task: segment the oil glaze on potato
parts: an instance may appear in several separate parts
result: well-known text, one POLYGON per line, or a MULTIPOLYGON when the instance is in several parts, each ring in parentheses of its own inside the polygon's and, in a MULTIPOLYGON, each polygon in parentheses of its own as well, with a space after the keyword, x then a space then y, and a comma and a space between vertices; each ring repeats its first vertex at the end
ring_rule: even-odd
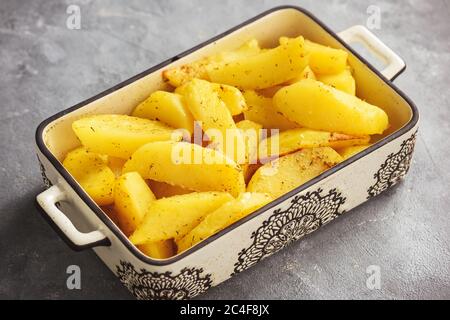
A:
POLYGON ((189 190, 182 187, 176 185, 172 185, 168 183, 152 180, 147 180, 147 183, 157 199, 169 197, 173 196, 178 195, 186 194, 194 192, 193 190, 189 190))
POLYGON ((177 242, 178 254, 199 242, 211 236, 244 217, 260 208, 274 199, 270 195, 262 193, 246 193, 241 194, 238 198, 228 202, 209 214, 194 228, 186 235, 177 242))
POLYGON ((249 192, 267 193, 276 198, 290 191, 317 176, 342 160, 341 156, 331 148, 327 147, 319 148, 306 149, 280 157, 260 167, 253 176, 248 185, 247 190, 249 192))
POLYGON ((113 190, 115 181, 115 175, 112 170, 108 167, 108 157, 103 155, 88 151, 86 148, 80 147, 69 152, 63 161, 63 165, 75 179, 96 203, 103 206, 111 204, 114 202, 113 190))
POLYGON ((171 140, 169 139, 181 140, 181 134, 177 135, 173 133, 174 129, 166 125, 161 122, 124 115, 111 115, 98 115, 90 116, 74 121, 72 127, 75 133, 81 142, 88 150, 107 155, 120 158, 127 159, 141 146, 149 142, 158 141, 171 140))
POLYGON ((362 135, 381 134, 388 126, 388 115, 380 108, 370 104, 356 97, 326 85, 318 81, 307 79, 281 89, 275 94, 273 101, 276 109, 289 119, 304 127, 319 130, 344 133, 351 135, 362 135))
POLYGON ((115 183, 114 194, 114 203, 121 230, 128 236, 132 233, 141 222, 150 206, 153 201, 156 200, 155 196, 141 176, 136 172, 128 172, 119 177, 115 183))
POLYGON ((189 110, 184 104, 182 96, 177 94, 164 91, 156 91, 150 95, 147 99, 138 105, 133 112, 131 116, 160 121, 174 128, 182 128, 187 130, 191 134, 193 134, 194 124, 194 120, 189 110))
POLYGON ((124 173, 134 171, 140 173, 143 178, 164 182, 171 184, 180 186, 186 189, 198 191, 224 191, 236 196, 245 190, 245 184, 241 168, 234 162, 219 152, 193 144, 182 142, 165 141, 146 144, 135 152, 131 158, 125 165, 123 171, 124 173))
POLYGON ((261 89, 270 87, 287 81, 293 78, 301 72, 309 62, 305 56, 304 42, 303 38, 299 37, 281 45, 275 48, 266 50, 256 55, 246 57, 227 63, 220 63, 212 64, 207 66, 207 71, 209 78, 212 82, 220 83, 235 86, 241 89, 261 89))
POLYGON ((188 194, 159 199, 154 201, 148 210, 142 222, 130 237, 130 241, 134 244, 141 244, 158 241, 172 239, 178 239, 185 236, 191 230, 200 223, 207 214, 215 210, 221 206, 226 202, 233 200, 232 196, 225 192, 197 192, 188 194))

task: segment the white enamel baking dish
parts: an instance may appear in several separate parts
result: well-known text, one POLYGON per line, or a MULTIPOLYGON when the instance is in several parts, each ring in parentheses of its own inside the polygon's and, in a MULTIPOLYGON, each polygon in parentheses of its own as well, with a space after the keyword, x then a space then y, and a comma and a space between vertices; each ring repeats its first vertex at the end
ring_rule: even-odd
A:
POLYGON ((307 11, 297 7, 276 7, 259 15, 228 31, 158 65, 96 96, 59 113, 42 122, 36 132, 37 153, 41 166, 43 177, 48 189, 37 196, 37 203, 45 217, 68 244, 75 250, 92 248, 121 281, 138 299, 174 299, 191 298, 237 274, 302 237, 312 232, 356 206, 394 185, 406 175, 412 156, 418 124, 418 111, 412 102, 390 82, 406 67, 401 59, 363 26, 354 26, 337 35, 307 11), (354 71, 358 96, 382 108, 388 113, 391 125, 385 134, 379 136, 371 147, 327 171, 188 250, 169 259, 159 260, 147 257, 134 247, 120 230, 90 198, 63 167, 60 162, 68 151, 77 146, 78 142, 70 127, 73 121, 87 114, 111 113, 128 114, 151 93, 166 86, 161 77, 161 71, 167 67, 185 63, 219 51, 234 49, 250 38, 256 37, 264 47, 275 45, 280 36, 295 36, 302 35, 311 40, 348 51, 350 64, 354 71), (347 45, 357 41, 361 43, 370 51, 384 60, 386 68, 379 73, 347 45))

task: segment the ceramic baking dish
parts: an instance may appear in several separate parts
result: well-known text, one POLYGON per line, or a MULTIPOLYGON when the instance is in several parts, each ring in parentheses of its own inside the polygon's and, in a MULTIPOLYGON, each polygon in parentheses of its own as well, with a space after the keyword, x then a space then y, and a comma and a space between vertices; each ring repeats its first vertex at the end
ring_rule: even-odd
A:
POLYGON ((337 35, 311 14, 301 8, 284 6, 271 9, 212 39, 145 71, 138 75, 92 98, 78 104, 51 117, 40 124, 36 133, 37 153, 41 166, 43 178, 49 188, 37 196, 37 203, 43 214, 54 228, 73 249, 78 250, 92 248, 121 281, 138 299, 172 299, 191 298, 243 271, 298 239, 317 230, 322 226, 358 205, 394 185, 405 176, 408 171, 414 147, 418 123, 418 111, 412 102, 390 82, 406 68, 402 60, 363 26, 355 26, 337 35), (79 144, 71 128, 71 122, 88 114, 114 113, 128 114, 153 91, 166 88, 160 72, 167 67, 182 64, 213 53, 236 48, 250 38, 257 38, 263 47, 275 46, 280 36, 295 36, 299 35, 320 43, 345 50, 349 53, 349 62, 354 71, 358 96, 384 109, 389 116, 391 126, 371 147, 327 171, 188 250, 172 258, 161 260, 149 258, 136 249, 122 232, 90 198, 60 163, 67 152, 79 144), (380 73, 348 46, 352 42, 360 42, 372 53, 384 60, 386 68, 380 73))

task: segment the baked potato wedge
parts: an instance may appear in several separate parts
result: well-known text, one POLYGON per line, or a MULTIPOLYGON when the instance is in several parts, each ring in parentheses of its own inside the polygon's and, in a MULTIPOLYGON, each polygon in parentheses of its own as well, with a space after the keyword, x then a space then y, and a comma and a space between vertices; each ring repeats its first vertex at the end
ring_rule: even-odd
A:
POLYGON ((346 68, 345 70, 339 73, 335 74, 323 75, 319 75, 317 79, 318 80, 323 83, 354 96, 355 96, 356 92, 356 86, 355 81, 353 77, 349 68, 346 68))
POLYGON ((304 127, 332 132, 338 132, 353 135, 362 135, 381 134, 389 125, 388 117, 385 111, 356 97, 314 80, 308 78, 297 83, 293 84, 278 91, 273 98, 273 102, 277 110, 289 119, 304 127))
POLYGON ((195 120, 200 122, 205 133, 213 144, 212 148, 218 150, 226 155, 237 163, 244 163, 245 159, 245 147, 243 138, 236 126, 231 113, 228 109, 225 104, 220 98, 219 94, 214 88, 214 84, 204 80, 194 79, 185 85, 182 91, 186 103, 188 107, 193 115, 195 120))
POLYGON ((185 142, 164 141, 151 143, 145 145, 136 151, 126 163, 123 169, 123 173, 134 171, 138 172, 145 179, 150 179, 180 186, 186 189, 198 191, 222 191, 231 193, 233 196, 237 196, 245 190, 244 180, 241 168, 233 161, 219 152, 212 149, 202 147, 198 145, 185 142))
POLYGON ((251 90, 246 90, 243 94, 246 100, 247 105, 248 109, 244 111, 244 115, 246 120, 250 120, 257 123, 261 124, 264 128, 286 130, 295 128, 300 126, 294 122, 287 119, 284 115, 277 111, 273 105, 271 98, 265 97, 251 90))
POLYGON ((276 198, 292 190, 315 177, 336 164, 342 161, 341 156, 330 147, 322 147, 320 148, 304 149, 300 151, 283 156, 265 164, 256 171, 249 183, 247 188, 247 192, 267 193, 276 198))
POLYGON ((165 240, 145 243, 137 246, 140 251, 146 255, 153 258, 161 259, 165 259, 170 257, 176 254, 176 247, 174 242, 171 238, 170 240, 165 240))
POLYGON ((82 146, 69 152, 63 161, 63 165, 74 178, 88 194, 98 205, 102 206, 111 205, 114 201, 113 190, 116 177, 112 170, 108 166, 108 157, 94 152, 91 152, 82 146))
POLYGON ((367 144, 370 140, 370 136, 354 136, 338 133, 333 133, 303 128, 298 128, 281 132, 277 135, 273 135, 265 139, 260 142, 258 154, 260 159, 268 158, 272 158, 285 155, 301 149, 308 148, 324 147, 341 148, 351 146, 367 144))
POLYGON ((155 200, 149 208, 142 222, 130 237, 130 241, 134 244, 140 245, 163 240, 174 239, 180 239, 201 222, 208 213, 212 212, 227 202, 233 200, 232 196, 225 192, 197 192, 155 200))
POLYGON ((179 128, 186 129, 192 136, 194 129, 194 120, 189 110, 184 104, 182 96, 178 94, 164 91, 155 91, 144 101, 137 106, 131 116, 160 121, 174 128, 179 129, 179 128))
POLYGON ((178 253, 184 251, 199 242, 211 236, 244 217, 270 202, 274 199, 270 195, 262 193, 250 193, 246 192, 241 194, 237 199, 227 202, 214 211, 206 215, 206 217, 194 228, 182 238, 177 241, 178 253))
POLYGON ((305 52, 303 37, 299 37, 282 44, 275 48, 266 50, 256 55, 241 58, 230 62, 223 63, 215 63, 206 66, 208 77, 213 82, 231 85, 243 89, 261 89, 271 87, 275 85, 283 83, 293 78, 301 72, 309 62, 305 52))
MULTIPOLYGON (((309 65, 312 70, 316 75, 321 74, 335 74, 341 72, 346 68, 347 64, 348 53, 345 51, 340 49, 336 49, 307 40, 304 40, 305 51, 309 58, 309 65)), ((281 37, 279 41, 281 45, 282 44, 286 44, 298 38, 293 38, 281 37)))
POLYGON ((350 146, 345 147, 336 149, 336 151, 340 154, 343 159, 343 160, 347 160, 349 158, 366 149, 371 145, 367 144, 366 145, 350 146))
POLYGON ((115 157, 127 159, 141 146, 149 142, 169 140, 173 139, 178 141, 182 139, 182 134, 174 131, 174 129, 166 125, 161 122, 124 115, 108 114, 103 115, 95 115, 82 118, 73 122, 72 126, 73 130, 83 145, 90 151, 115 157))
POLYGON ((152 202, 157 199, 142 177, 136 172, 129 172, 120 176, 116 181, 114 189, 114 204, 121 230, 128 236, 132 234, 139 224, 140 224, 152 202))
POLYGON ((163 71, 163 78, 175 87, 179 87, 195 78, 208 80, 208 75, 206 71, 206 67, 211 64, 221 62, 227 62, 258 54, 261 50, 256 39, 252 39, 247 42, 237 49, 233 51, 219 53, 184 65, 163 71))

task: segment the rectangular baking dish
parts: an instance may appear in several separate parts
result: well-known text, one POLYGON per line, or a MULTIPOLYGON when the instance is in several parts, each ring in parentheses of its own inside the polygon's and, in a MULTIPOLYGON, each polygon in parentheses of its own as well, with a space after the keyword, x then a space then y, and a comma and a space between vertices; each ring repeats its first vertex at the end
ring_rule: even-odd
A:
POLYGON ((298 7, 284 6, 271 9, 212 39, 145 71, 138 75, 98 95, 50 117, 39 125, 36 132, 37 153, 44 181, 48 189, 37 196, 37 203, 44 216, 64 240, 75 250, 92 249, 138 299, 178 299, 191 298, 237 274, 306 235, 395 184, 403 178, 408 171, 414 147, 418 124, 418 111, 412 102, 390 82, 406 67, 401 59, 363 26, 354 26, 337 35, 310 13, 298 7), (349 62, 354 71, 358 96, 382 108, 388 113, 391 126, 371 147, 325 172, 181 254, 165 260, 152 259, 142 254, 82 189, 60 163, 67 152, 77 146, 78 142, 71 128, 72 121, 88 114, 116 113, 128 114, 153 91, 167 88, 161 77, 161 71, 168 67, 185 63, 213 53, 236 48, 250 38, 258 39, 262 47, 275 46, 280 36, 295 36, 300 35, 320 43, 345 50, 349 53, 349 62), (384 60, 386 67, 381 73, 348 46, 352 42, 360 42, 372 53, 384 60))

